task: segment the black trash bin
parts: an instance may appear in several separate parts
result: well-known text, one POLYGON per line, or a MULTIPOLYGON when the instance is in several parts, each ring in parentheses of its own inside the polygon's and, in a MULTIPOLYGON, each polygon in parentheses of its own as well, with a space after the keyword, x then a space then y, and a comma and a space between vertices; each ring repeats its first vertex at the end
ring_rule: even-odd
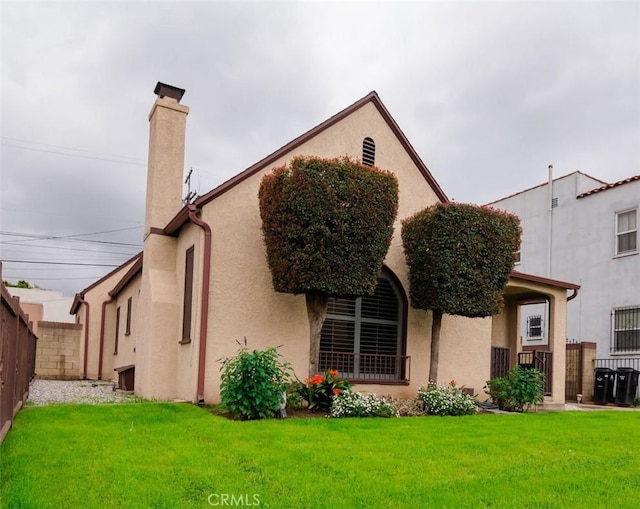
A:
POLYGON ((606 405, 608 403, 614 401, 614 384, 616 375, 615 371, 609 368, 595 368, 594 404, 606 405))
POLYGON ((615 403, 620 406, 629 406, 633 405, 636 395, 638 383, 638 377, 640 373, 632 368, 618 368, 616 375, 616 394, 615 403))

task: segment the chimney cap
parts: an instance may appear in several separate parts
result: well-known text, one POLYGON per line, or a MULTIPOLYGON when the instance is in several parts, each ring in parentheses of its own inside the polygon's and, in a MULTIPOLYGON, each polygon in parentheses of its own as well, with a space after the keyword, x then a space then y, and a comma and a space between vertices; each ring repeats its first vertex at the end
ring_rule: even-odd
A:
POLYGON ((182 97, 185 92, 185 90, 174 86, 158 82, 153 92, 161 98, 166 96, 175 99, 179 103, 182 97))

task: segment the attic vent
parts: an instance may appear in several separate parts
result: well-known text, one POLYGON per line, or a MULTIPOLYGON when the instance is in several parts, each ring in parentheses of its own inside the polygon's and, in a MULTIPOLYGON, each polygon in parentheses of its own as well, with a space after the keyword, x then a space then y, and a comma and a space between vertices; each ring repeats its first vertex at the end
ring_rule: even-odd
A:
POLYGON ((375 166, 375 143, 372 138, 366 137, 363 141, 362 157, 362 161, 364 165, 371 166, 375 166))
POLYGON ((558 206, 558 198, 556 197, 554 198, 552 198, 551 207, 554 208, 558 206))

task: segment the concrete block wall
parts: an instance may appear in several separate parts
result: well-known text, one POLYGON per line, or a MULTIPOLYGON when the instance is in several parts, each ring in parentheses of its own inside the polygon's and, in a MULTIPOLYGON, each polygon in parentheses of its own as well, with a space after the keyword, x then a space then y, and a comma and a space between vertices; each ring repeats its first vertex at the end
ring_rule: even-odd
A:
POLYGON ((81 378, 80 347, 82 324, 40 321, 38 325, 38 338, 36 352, 36 362, 35 371, 37 378, 48 379, 60 379, 65 380, 81 378))

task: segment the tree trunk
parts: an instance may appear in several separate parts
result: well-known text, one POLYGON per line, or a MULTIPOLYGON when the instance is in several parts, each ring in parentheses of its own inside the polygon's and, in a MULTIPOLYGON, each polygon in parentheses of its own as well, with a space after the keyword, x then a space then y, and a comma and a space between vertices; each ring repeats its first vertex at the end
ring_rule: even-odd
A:
POLYGON ((439 350, 440 334, 443 314, 441 310, 432 310, 433 321, 432 322, 431 345, 430 367, 429 372, 429 381, 437 384, 439 356, 439 350))
POLYGON ((328 304, 328 295, 320 293, 306 293, 306 301, 307 311, 310 327, 309 373, 309 377, 313 377, 318 371, 321 330, 326 317, 328 304))

